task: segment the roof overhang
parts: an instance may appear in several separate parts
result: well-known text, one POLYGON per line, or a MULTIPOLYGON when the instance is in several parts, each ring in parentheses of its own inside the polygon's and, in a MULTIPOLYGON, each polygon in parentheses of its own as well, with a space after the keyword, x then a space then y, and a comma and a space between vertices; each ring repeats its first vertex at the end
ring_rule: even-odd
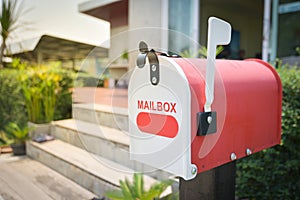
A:
POLYGON ((79 11, 81 12, 85 12, 96 8, 101 7, 107 6, 114 3, 122 1, 123 0, 89 0, 91 1, 84 2, 79 4, 79 11))
POLYGON ((17 43, 11 44, 9 50, 12 54, 27 60, 31 60, 35 61, 42 60, 46 61, 57 60, 70 60, 83 59, 89 56, 98 57, 108 57, 108 49, 102 47, 98 47, 88 44, 86 44, 69 40, 48 35, 42 35, 42 36, 29 39, 17 43))
POLYGON ((116 27, 126 25, 128 24, 128 0, 92 0, 79 4, 79 11, 86 14, 105 20, 110 22, 111 23, 111 27, 116 27))

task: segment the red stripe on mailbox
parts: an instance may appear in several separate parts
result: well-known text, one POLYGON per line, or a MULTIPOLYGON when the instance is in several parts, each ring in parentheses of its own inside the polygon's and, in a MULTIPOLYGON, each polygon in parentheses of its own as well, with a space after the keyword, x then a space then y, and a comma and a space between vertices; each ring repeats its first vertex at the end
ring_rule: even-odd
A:
POLYGON ((144 112, 140 112, 137 117, 136 121, 139 129, 144 132, 170 138, 174 138, 177 135, 178 131, 178 123, 176 119, 172 116, 168 115, 157 114, 144 112))

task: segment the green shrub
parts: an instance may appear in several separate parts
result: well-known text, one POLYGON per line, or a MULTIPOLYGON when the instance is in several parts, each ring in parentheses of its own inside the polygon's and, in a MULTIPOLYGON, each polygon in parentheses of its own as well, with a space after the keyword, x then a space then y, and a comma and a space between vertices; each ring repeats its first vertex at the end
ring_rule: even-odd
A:
POLYGON ((72 89, 75 76, 73 71, 60 68, 56 66, 32 66, 19 62, 19 60, 14 60, 10 69, 4 69, 0 70, 0 130, 4 130, 5 125, 11 122, 19 124, 22 126, 26 124, 28 120, 38 123, 50 122, 52 120, 57 120, 71 117, 72 101, 72 89))
POLYGON ((54 74, 55 73, 62 78, 58 81, 59 88, 60 88, 58 93, 57 91, 56 107, 55 105, 54 118, 52 119, 57 120, 71 118, 72 116, 72 89, 74 85, 74 82, 76 74, 72 70, 68 70, 61 68, 56 67, 52 69, 54 74))
POLYGON ((237 195, 241 198, 257 199, 261 200, 266 199, 289 199, 293 200, 300 199, 300 68, 279 68, 278 72, 281 78, 283 89, 282 120, 282 139, 281 144, 274 147, 255 154, 250 157, 242 159, 237 162, 237 174, 236 187, 237 195))
POLYGON ((4 127, 10 122, 14 122, 23 125, 28 122, 27 121, 27 117, 24 99, 23 95, 21 91, 21 85, 18 79, 17 78, 20 74, 19 70, 3 69, 1 70, 0 71, 0 130, 4 130, 4 127))
MULTIPOLYGON (((132 184, 126 177, 125 181, 121 180, 119 181, 120 183, 120 190, 115 190, 107 192, 106 195, 109 198, 113 200, 158 200, 160 196, 173 182, 172 180, 166 180, 159 182, 156 183, 152 185, 151 186, 149 190, 145 190, 144 185, 144 181, 143 176, 144 175, 135 173, 133 176, 133 180, 132 184)), ((179 199, 174 195, 171 194, 166 197, 163 199, 168 199, 172 200, 175 199, 179 199)))
POLYGON ((70 89, 72 86, 73 81, 73 77, 70 76, 70 72, 58 67, 35 66, 33 67, 28 67, 24 69, 20 69, 21 73, 19 77, 20 82, 25 99, 25 103, 29 121, 36 123, 47 123, 55 119, 59 119, 64 117, 64 115, 68 115, 67 117, 71 117, 69 115, 71 109, 71 93, 70 89))
POLYGON ((13 139, 13 143, 18 144, 26 143, 24 142, 29 139, 29 131, 31 131, 31 130, 27 125, 27 123, 24 127, 20 127, 18 124, 11 122, 6 126, 5 125, 5 130, 8 137, 13 139))
POLYGON ((6 132, 2 131, 0 131, 0 147, 4 146, 4 147, 14 143, 14 139, 9 136, 6 132))

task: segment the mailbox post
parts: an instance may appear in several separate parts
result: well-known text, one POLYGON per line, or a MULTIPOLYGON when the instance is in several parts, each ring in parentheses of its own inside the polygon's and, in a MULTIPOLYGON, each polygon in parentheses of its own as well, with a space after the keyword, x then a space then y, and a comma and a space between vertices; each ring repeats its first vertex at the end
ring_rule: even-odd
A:
MULTIPOLYGON (((200 183, 207 179, 219 189, 221 181, 234 183, 235 160, 252 154, 280 143, 281 133, 281 110, 282 88, 279 76, 271 65, 260 60, 251 59, 242 61, 224 60, 215 60, 215 50, 217 45, 230 43, 231 24, 215 18, 209 18, 208 48, 208 59, 186 59, 177 57, 159 56, 153 49, 149 50, 144 42, 140 42, 140 53, 137 59, 137 66, 132 74, 128 89, 130 152, 130 158, 181 177, 186 181, 181 181, 182 197, 190 193, 190 183, 200 183), (228 179, 223 175, 230 171, 228 179)), ((204 188, 201 184, 198 188, 204 188)))
POLYGON ((181 178, 180 177, 179 192, 180 200, 200 200, 198 199, 205 200, 231 200, 235 199, 235 179, 236 165, 235 161, 221 166, 217 167, 205 172, 197 174, 197 175, 194 179, 187 181, 181 178))

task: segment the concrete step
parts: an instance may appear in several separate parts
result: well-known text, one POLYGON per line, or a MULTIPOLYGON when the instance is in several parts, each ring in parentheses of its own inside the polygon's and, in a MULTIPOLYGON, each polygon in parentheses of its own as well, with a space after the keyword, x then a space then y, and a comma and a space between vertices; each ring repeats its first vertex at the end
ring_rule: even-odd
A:
POLYGON ((52 122, 52 127, 51 134, 56 138, 92 153, 99 155, 110 160, 115 161, 127 167, 134 168, 135 163, 129 160, 129 138, 127 135, 128 133, 115 129, 79 120, 72 119, 63 120, 52 122))
MULTIPOLYGON (((111 161, 104 158, 88 152, 72 145, 59 140, 54 140, 43 143, 38 143, 31 141, 27 143, 27 155, 51 168, 82 186, 100 197, 104 196, 105 192, 117 188, 119 185, 119 180, 123 180, 127 177, 131 182, 134 171, 117 163, 111 161)), ((146 175, 144 177, 145 183, 145 187, 149 188, 151 184, 155 183, 156 180, 146 175)), ((165 193, 171 193, 171 187, 165 193)))
POLYGON ((128 108, 114 107, 108 105, 92 104, 73 104, 73 118, 79 120, 88 122, 105 126, 117 129, 122 130, 128 131, 128 108))
POLYGON ((158 170, 154 168, 135 161, 130 160, 129 149, 129 139, 128 132, 115 129, 79 120, 71 119, 66 120, 56 121, 52 123, 52 134, 55 138, 63 141, 75 146, 102 157, 115 162, 132 169, 146 173, 151 176, 157 179, 165 179, 171 176, 169 173, 158 170))

